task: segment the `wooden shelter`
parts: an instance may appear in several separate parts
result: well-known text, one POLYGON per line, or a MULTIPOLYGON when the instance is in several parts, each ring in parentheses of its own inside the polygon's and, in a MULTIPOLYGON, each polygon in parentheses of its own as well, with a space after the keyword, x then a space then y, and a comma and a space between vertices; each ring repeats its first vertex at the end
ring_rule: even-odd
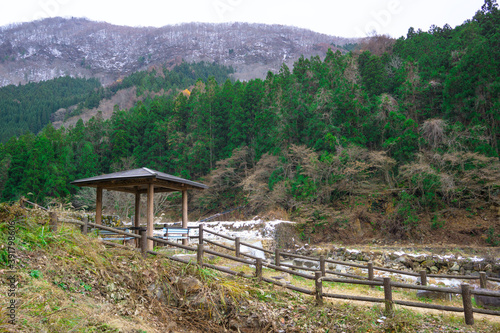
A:
MULTIPOLYGON (((178 191, 182 192, 182 227, 187 229, 188 215, 188 200, 187 191, 193 189, 203 190, 209 187, 206 185, 142 167, 144 168, 125 171, 88 178, 84 179, 76 180, 71 183, 80 187, 96 187, 96 211, 95 224, 102 224, 102 194, 104 189, 111 191, 120 191, 135 194, 135 211, 134 226, 139 228, 140 206, 140 197, 143 193, 147 194, 147 236, 152 238, 154 228, 153 224, 154 214, 154 193, 174 192, 178 191)), ((153 241, 148 240, 148 249, 151 250, 153 246, 153 241)))

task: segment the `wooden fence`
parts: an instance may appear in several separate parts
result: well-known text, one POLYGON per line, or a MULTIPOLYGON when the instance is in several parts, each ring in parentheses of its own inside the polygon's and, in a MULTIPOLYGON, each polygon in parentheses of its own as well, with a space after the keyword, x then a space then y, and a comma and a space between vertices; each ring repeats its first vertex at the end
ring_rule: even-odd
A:
MULTIPOLYGON (((427 277, 462 279, 480 279, 481 289, 486 288, 487 280, 500 282, 497 278, 487 277, 485 272, 481 272, 479 277, 471 276, 426 274, 426 270, 415 273, 373 266, 372 262, 365 265, 327 259, 323 256, 318 257, 312 257, 283 252, 278 249, 271 251, 243 242, 238 238, 230 237, 204 228, 203 224, 199 224, 199 235, 189 237, 198 240, 197 246, 188 246, 156 237, 147 237, 145 228, 138 229, 139 234, 131 233, 121 230, 92 223, 85 217, 83 221, 73 220, 62 220, 60 221, 80 225, 83 234, 88 234, 90 228, 112 231, 119 235, 132 237, 136 239, 143 256, 148 254, 159 255, 156 251, 147 250, 147 239, 152 240, 158 243, 178 248, 196 253, 197 263, 200 267, 205 267, 231 274, 279 285, 287 289, 314 296, 318 304, 322 304, 325 297, 329 298, 381 303, 385 303, 385 312, 392 315, 394 304, 406 306, 455 312, 464 312, 465 324, 474 325, 473 313, 500 316, 500 311, 476 308, 472 308, 472 295, 478 295, 494 297, 500 297, 500 292, 471 289, 469 284, 461 284, 460 288, 451 288, 427 286, 427 277), (399 300, 393 300, 392 293, 392 288, 422 290, 462 295, 463 307, 457 307, 399 300), (349 295, 334 294, 323 292, 323 282, 329 282, 355 284, 383 288, 384 298, 349 295), (262 273, 264 267, 314 281, 315 289, 310 290, 264 277, 262 273), (255 275, 248 275, 223 267, 204 262, 204 254, 209 254, 247 265, 255 267, 255 275), (394 282, 388 277, 378 278, 373 275, 375 270, 418 277, 421 279, 421 285, 417 285, 394 282), (361 276, 336 272, 326 269, 326 263, 338 264, 367 270, 367 276, 361 276), (287 264, 281 262, 281 257, 296 258, 319 262, 319 269, 303 267, 287 264), (246 246, 275 257, 273 263, 265 261, 261 258, 241 252, 241 246, 246 246), (205 232, 235 243, 233 247, 205 238, 205 232), (234 255, 225 254, 205 248, 205 243, 234 252, 234 255), (310 271, 312 274, 302 273, 297 270, 310 271), (340 276, 344 278, 333 277, 326 274, 340 276)), ((191 261, 170 256, 164 256, 171 260, 187 264, 191 261)), ((57 230, 57 216, 51 215, 51 226, 55 226, 52 230, 57 230)), ((130 247, 107 241, 101 241, 105 244, 118 247, 124 247, 130 249, 130 247)))

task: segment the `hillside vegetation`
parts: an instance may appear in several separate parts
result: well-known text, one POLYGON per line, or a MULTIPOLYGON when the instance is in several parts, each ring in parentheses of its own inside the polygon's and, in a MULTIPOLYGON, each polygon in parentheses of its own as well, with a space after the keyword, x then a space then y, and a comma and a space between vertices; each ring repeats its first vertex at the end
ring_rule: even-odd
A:
POLYGON ((362 45, 360 50, 346 54, 330 51, 324 57, 299 58, 292 71, 284 64, 277 75, 269 72, 265 80, 256 79, 245 82, 218 82, 213 78, 195 83, 190 95, 158 96, 139 102, 129 110, 116 110, 109 121, 97 117, 68 129, 56 130, 49 125, 38 135, 27 134, 0 145, 0 190, 4 201, 14 200, 27 193, 40 204, 58 197, 82 205, 76 198, 83 193, 68 184, 72 180, 122 169, 143 166, 210 184, 210 189, 192 198, 189 206, 197 209, 197 216, 245 205, 248 214, 275 212, 301 221, 304 240, 315 234, 328 241, 331 234, 338 236, 375 230, 385 237, 400 239, 420 239, 424 230, 446 234, 447 223, 458 215, 463 218, 457 231, 484 245, 499 245, 500 227, 496 213, 500 204, 500 165, 499 160, 500 126, 500 37, 500 12, 495 1, 488 0, 472 19, 455 28, 433 26, 428 32, 409 30, 408 35, 395 41, 379 36, 362 45))
MULTIPOLYGON (((358 305, 347 302, 327 302, 322 306, 317 306, 313 297, 249 279, 228 276, 206 268, 200 268, 195 264, 180 264, 158 256, 143 259, 140 253, 127 249, 106 248, 94 235, 84 236, 73 225, 61 224, 56 232, 49 231, 47 214, 38 210, 23 210, 18 205, 10 206, 0 203, 0 241, 15 250, 11 258, 6 248, 0 248, 0 267, 2 282, 0 286, 0 300, 2 304, 14 304, 14 311, 7 311, 5 306, 0 313, 0 332, 118 332, 131 333, 174 332, 312 332, 494 332, 500 329, 498 324, 477 318, 474 326, 464 326, 462 315, 422 314, 396 306, 394 316, 384 317, 384 305, 358 305), (9 234, 10 226, 16 227, 15 235, 9 234)), ((210 263, 220 265, 217 259, 206 258, 210 263)), ((72 213, 68 211, 58 211, 59 216, 72 213)))

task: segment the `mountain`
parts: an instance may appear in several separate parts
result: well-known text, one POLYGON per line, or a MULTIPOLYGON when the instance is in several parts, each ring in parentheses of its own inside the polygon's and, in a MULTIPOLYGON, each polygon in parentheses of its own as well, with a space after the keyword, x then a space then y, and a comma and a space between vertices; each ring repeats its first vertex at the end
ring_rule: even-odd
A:
POLYGON ((99 78, 105 86, 126 75, 156 65, 168 63, 178 63, 183 59, 188 62, 205 61, 235 67, 235 79, 248 79, 265 76, 269 70, 278 71, 283 62, 290 65, 301 56, 324 55, 329 48, 336 49, 354 41, 350 39, 330 36, 288 26, 240 23, 222 24, 193 23, 165 26, 160 28, 120 26, 78 18, 65 19, 61 18, 51 18, 43 20, 0 28, 0 86, 46 80, 66 75, 99 78))

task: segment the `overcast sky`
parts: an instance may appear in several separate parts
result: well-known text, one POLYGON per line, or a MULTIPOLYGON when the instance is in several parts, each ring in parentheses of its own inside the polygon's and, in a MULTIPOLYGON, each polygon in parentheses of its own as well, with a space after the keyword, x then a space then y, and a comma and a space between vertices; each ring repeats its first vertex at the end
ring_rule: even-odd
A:
POLYGON ((476 11, 480 9, 485 0, 357 0, 351 1, 341 0, 237 0, 136 0, 132 1, 124 0, 3 0, 0 9, 0 27, 12 23, 31 21, 42 18, 55 16, 70 17, 85 17, 92 20, 104 21, 115 24, 133 26, 159 26, 188 22, 244 22, 291 25, 331 35, 346 37, 363 37, 375 30, 378 34, 387 34, 396 38, 406 34, 409 27, 420 28, 426 32, 432 24, 442 27, 446 23, 454 27, 473 17, 476 11))

